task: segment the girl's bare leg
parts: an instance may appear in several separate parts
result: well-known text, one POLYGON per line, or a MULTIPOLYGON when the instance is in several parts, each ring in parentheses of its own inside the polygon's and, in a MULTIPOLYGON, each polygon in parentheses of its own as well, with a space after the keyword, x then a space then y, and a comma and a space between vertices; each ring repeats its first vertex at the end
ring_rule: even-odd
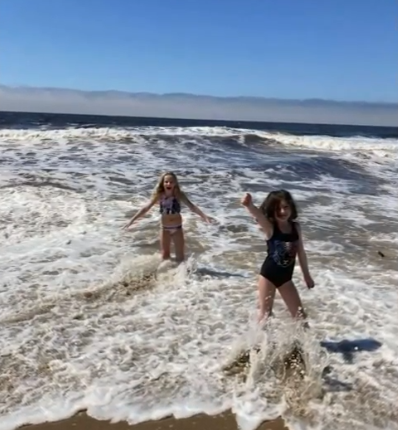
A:
MULTIPOLYGON (((306 320, 307 316, 305 312, 297 289, 292 281, 290 281, 277 288, 280 294, 293 318, 301 320, 306 320)), ((309 328, 308 323, 305 322, 304 325, 305 328, 309 328)))
POLYGON ((162 229, 161 229, 160 233, 160 237, 161 255, 163 260, 171 259, 170 258, 171 239, 171 235, 169 231, 162 229))
POLYGON ((175 247, 176 261, 180 262, 184 261, 185 257, 185 242, 183 230, 182 228, 173 233, 172 237, 174 244, 175 247))
POLYGON ((266 319, 272 315, 272 311, 275 295, 276 287, 268 280, 260 275, 258 281, 258 289, 259 309, 259 313, 258 322, 260 322, 266 318, 266 319))

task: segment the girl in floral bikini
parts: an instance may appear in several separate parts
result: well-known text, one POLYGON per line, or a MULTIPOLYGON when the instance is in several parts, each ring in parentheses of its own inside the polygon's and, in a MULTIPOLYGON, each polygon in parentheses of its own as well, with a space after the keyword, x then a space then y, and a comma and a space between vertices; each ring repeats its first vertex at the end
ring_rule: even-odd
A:
POLYGON ((210 223, 211 219, 202 212, 197 206, 193 204, 181 189, 178 182, 177 176, 172 172, 166 172, 160 177, 157 185, 149 202, 134 215, 124 227, 127 230, 137 220, 142 217, 158 202, 161 216, 161 227, 160 236, 162 259, 170 259, 170 254, 171 242, 174 242, 176 258, 178 262, 184 261, 184 247, 185 243, 182 225, 181 204, 183 203, 193 212, 200 216, 206 222, 210 223))

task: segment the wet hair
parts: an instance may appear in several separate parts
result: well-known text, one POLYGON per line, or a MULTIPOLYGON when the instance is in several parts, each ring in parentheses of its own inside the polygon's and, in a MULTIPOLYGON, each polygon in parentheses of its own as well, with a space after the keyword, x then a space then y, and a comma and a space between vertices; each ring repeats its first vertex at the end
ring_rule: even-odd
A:
POLYGON ((164 182, 165 178, 168 176, 172 177, 172 178, 174 182, 174 194, 177 199, 181 199, 183 193, 181 190, 177 176, 174 172, 169 171, 164 173, 160 176, 155 188, 152 194, 152 198, 154 199, 158 199, 161 195, 161 194, 165 193, 164 182))
POLYGON ((262 212, 270 221, 275 222, 275 215, 279 208, 282 202, 286 202, 290 206, 291 212, 289 219, 291 221, 298 219, 298 213, 297 206, 290 192, 282 189, 282 190, 271 191, 260 206, 260 209, 262 212))

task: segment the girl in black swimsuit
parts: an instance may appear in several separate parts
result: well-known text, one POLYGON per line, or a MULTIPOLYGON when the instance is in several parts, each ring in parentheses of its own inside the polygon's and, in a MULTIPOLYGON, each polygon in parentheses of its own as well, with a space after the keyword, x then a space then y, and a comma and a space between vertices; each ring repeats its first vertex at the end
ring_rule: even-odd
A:
POLYGON ((259 322, 271 315, 276 289, 280 293, 291 314, 295 318, 306 318, 298 292, 292 280, 296 257, 297 254, 307 288, 314 288, 314 283, 309 272, 300 225, 295 221, 298 215, 296 205, 290 193, 284 190, 271 192, 264 201, 259 208, 254 205, 250 194, 246 194, 241 200, 242 204, 256 220, 265 234, 267 243, 267 255, 261 267, 258 284, 260 309, 259 322))
POLYGON ((129 229, 134 222, 144 215, 157 203, 159 204, 159 211, 161 215, 161 229, 160 236, 162 259, 170 259, 170 253, 171 243, 174 242, 176 258, 179 262, 184 260, 184 249, 185 243, 182 225, 181 207, 183 203, 193 212, 200 216, 206 222, 210 222, 213 220, 206 215, 195 205, 190 200, 187 196, 181 189, 176 175, 172 172, 165 172, 159 179, 151 198, 149 202, 136 213, 123 228, 129 229))

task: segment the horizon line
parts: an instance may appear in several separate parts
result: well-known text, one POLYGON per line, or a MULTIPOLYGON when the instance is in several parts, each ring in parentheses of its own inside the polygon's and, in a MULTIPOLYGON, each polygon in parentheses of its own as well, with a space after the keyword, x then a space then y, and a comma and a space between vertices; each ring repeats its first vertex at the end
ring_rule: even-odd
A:
POLYGON ((155 118, 236 121, 249 122, 325 124, 384 126, 398 126, 398 103, 386 102, 342 101, 323 99, 288 99, 246 96, 216 96, 186 93, 168 93, 132 92, 116 90, 84 90, 58 87, 10 86, 0 84, 0 111, 14 111, 77 114, 155 118))
POLYGON ((301 103, 316 102, 335 104, 368 105, 398 106, 398 99, 396 102, 386 101, 347 100, 329 99, 316 97, 298 98, 269 97, 263 96, 239 95, 224 96, 186 92, 164 92, 138 91, 116 90, 111 88, 99 90, 87 90, 79 88, 51 86, 36 86, 23 84, 17 85, 0 84, 0 89, 23 90, 36 90, 59 91, 65 91, 76 92, 86 94, 114 94, 136 96, 179 97, 189 97, 226 100, 255 101, 273 101, 291 103, 297 102, 301 103))

